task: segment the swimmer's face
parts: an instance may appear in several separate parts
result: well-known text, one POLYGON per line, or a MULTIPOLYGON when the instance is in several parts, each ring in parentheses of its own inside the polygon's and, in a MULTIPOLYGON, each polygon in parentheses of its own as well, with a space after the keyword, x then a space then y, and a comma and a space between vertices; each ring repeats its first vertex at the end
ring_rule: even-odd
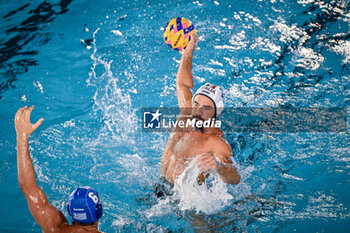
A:
POLYGON ((203 95, 199 94, 200 95, 196 95, 192 106, 192 110, 191 114, 193 118, 196 118, 203 121, 207 120, 210 118, 214 118, 215 114, 215 106, 213 102, 207 97, 203 95))

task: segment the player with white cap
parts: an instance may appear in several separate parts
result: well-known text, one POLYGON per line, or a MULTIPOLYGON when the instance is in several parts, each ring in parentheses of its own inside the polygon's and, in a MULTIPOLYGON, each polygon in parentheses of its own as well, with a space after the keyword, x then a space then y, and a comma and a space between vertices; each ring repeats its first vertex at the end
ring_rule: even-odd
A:
MULTIPOLYGON (((239 184, 240 177, 232 155, 231 147, 225 139, 222 130, 218 127, 211 125, 208 127, 194 127, 183 130, 173 130, 169 137, 162 159, 161 170, 162 168, 162 177, 171 184, 174 183, 175 179, 185 170, 191 160, 196 160, 198 166, 202 172, 198 177, 199 182, 203 181, 205 177, 212 170, 216 170, 224 182, 232 184, 239 184)), ((224 106, 223 97, 223 91, 221 87, 208 83, 205 84, 196 91, 194 96, 192 91, 194 84, 192 72, 192 57, 198 41, 198 37, 196 35, 189 43, 183 52, 177 75, 176 84, 178 102, 182 115, 190 115, 192 119, 199 121, 215 120, 219 114, 223 111, 224 106)))

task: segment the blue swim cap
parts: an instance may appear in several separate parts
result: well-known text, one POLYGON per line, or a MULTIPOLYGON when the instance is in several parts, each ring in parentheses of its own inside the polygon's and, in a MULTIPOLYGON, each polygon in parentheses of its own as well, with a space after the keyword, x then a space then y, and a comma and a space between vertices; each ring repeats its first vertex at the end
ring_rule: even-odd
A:
POLYGON ((69 198, 69 202, 67 208, 68 212, 72 217, 73 221, 79 223, 92 223, 97 221, 102 215, 102 206, 100 202, 99 196, 96 190, 90 187, 80 187, 73 191, 69 198))

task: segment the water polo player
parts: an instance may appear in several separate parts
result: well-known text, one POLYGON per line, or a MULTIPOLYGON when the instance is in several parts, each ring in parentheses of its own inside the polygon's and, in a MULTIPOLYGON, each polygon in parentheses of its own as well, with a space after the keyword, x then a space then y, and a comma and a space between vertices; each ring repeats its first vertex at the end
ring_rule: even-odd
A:
MULTIPOLYGON (((222 130, 218 127, 211 127, 194 127, 183 130, 172 130, 167 143, 162 159, 161 165, 162 175, 168 182, 173 183, 177 177, 181 174, 189 164, 189 162, 195 160, 202 173, 198 176, 199 182, 203 181, 210 170, 216 170, 223 181, 230 184, 238 184, 240 180, 240 175, 239 175, 232 156, 231 147, 225 139, 222 130)), ((198 41, 198 36, 193 36, 193 38, 182 52, 182 56, 176 79, 176 86, 178 102, 182 114, 191 116, 192 119, 203 122, 210 119, 215 119, 222 111, 224 106, 223 101, 223 92, 220 87, 208 83, 200 87, 194 95, 192 93, 194 83, 192 73, 192 57, 198 41)))
POLYGON ((69 225, 64 215, 56 208, 50 204, 44 192, 37 184, 34 169, 30 155, 28 143, 28 138, 41 124, 44 119, 40 119, 36 124, 31 124, 30 117, 33 106, 30 108, 24 107, 18 110, 15 117, 15 125, 17 136, 17 154, 18 176, 19 185, 26 198, 31 214, 44 232, 58 232, 62 233, 83 232, 99 232, 97 224, 99 219, 102 215, 102 205, 101 205, 98 193, 93 188, 85 187, 77 188, 70 196, 67 208, 68 212, 72 217, 72 225, 69 225))

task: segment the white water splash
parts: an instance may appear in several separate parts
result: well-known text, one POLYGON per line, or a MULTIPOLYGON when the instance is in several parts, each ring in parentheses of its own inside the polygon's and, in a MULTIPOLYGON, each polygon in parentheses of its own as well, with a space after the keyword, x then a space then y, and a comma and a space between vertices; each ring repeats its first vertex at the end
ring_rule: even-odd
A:
POLYGON ((344 64, 350 64, 350 41, 342 40, 330 40, 330 44, 332 45, 328 45, 329 50, 333 51, 344 56, 343 63, 344 64))
POLYGON ((131 144, 135 143, 133 136, 137 127, 137 123, 136 110, 132 108, 132 102, 130 94, 127 90, 122 90, 118 85, 118 77, 114 76, 111 67, 113 60, 107 61, 103 60, 100 56, 97 56, 96 35, 100 29, 97 29, 93 34, 93 52, 90 57, 93 62, 93 65, 89 74, 88 85, 96 86, 96 91, 93 97, 94 103, 93 109, 95 113, 102 112, 104 125, 101 129, 100 134, 102 141, 113 139, 114 146, 116 144, 122 145, 126 143, 131 144))
POLYGON ((262 23, 262 21, 256 17, 255 17, 250 14, 243 11, 239 11, 237 14, 237 12, 233 12, 234 15, 232 16, 237 20, 248 22, 252 22, 255 25, 260 26, 262 23))
POLYGON ((308 4, 312 4, 316 1, 314 0, 298 0, 297 3, 302 5, 305 6, 308 4))
POLYGON ((257 37, 255 40, 254 44, 251 45, 250 48, 253 49, 257 48, 262 51, 267 51, 278 56, 280 56, 281 51, 281 47, 276 45, 269 40, 270 39, 265 38, 265 39, 261 37, 257 37))
POLYGON ((122 32, 121 32, 118 30, 111 30, 112 33, 118 36, 123 36, 122 32))
POLYGON ((291 25, 288 25, 282 22, 276 21, 274 22, 276 23, 268 28, 273 32, 278 32, 279 34, 279 40, 284 43, 288 44, 294 41, 298 41, 300 46, 301 45, 303 44, 311 37, 306 33, 305 29, 297 27, 295 24, 291 25))
POLYGON ((298 67, 302 67, 309 70, 317 70, 323 62, 324 61, 324 57, 320 54, 316 52, 312 49, 311 48, 299 47, 297 51, 295 53, 295 58, 292 60, 296 59, 296 66, 298 67))
POLYGON ((250 188, 243 184, 239 184, 240 189, 236 191, 236 187, 229 186, 223 182, 216 172, 212 172, 209 178, 207 178, 206 182, 200 185, 197 182, 197 178, 201 171, 196 165, 195 161, 192 161, 182 174, 174 181, 173 195, 159 200, 157 204, 154 205, 149 209, 145 211, 145 216, 148 218, 167 215, 175 212, 180 209, 182 211, 194 211, 197 213, 214 214, 219 212, 232 203, 233 199, 241 198, 250 193, 250 188), (229 193, 234 193, 234 197, 229 193))
POLYGON ((40 92, 41 93, 43 94, 44 93, 42 84, 38 81, 34 82, 33 83, 33 84, 40 92))
POLYGON ((232 36, 229 41, 229 42, 234 48, 234 50, 238 50, 243 49, 247 47, 248 41, 246 39, 246 33, 243 29, 242 31, 236 34, 232 35, 232 36))
MULTIPOLYGON (((270 30, 280 35, 279 40, 284 43, 288 44, 292 43, 292 45, 289 45, 289 48, 294 54, 293 60, 295 61, 297 67, 302 67, 309 70, 317 70, 324 61, 324 57, 320 54, 316 52, 311 48, 303 47, 305 43, 310 37, 305 30, 305 29, 298 27, 294 24, 292 25, 288 25, 282 22, 275 22, 275 25, 270 26, 270 30), (297 43, 293 45, 292 41, 297 41, 297 43)), ((279 53, 281 49, 275 51, 279 53)))
POLYGON ((232 195, 228 193, 227 185, 220 179, 214 171, 212 174, 213 179, 209 181, 208 185, 211 186, 208 188, 206 184, 199 185, 197 182, 197 178, 201 171, 196 165, 195 161, 192 161, 183 173, 175 180, 174 187, 174 198, 178 199, 179 201, 178 207, 182 210, 194 210, 197 212, 202 212, 208 214, 212 214, 217 212, 221 210, 230 203, 228 202, 233 199, 232 195))

